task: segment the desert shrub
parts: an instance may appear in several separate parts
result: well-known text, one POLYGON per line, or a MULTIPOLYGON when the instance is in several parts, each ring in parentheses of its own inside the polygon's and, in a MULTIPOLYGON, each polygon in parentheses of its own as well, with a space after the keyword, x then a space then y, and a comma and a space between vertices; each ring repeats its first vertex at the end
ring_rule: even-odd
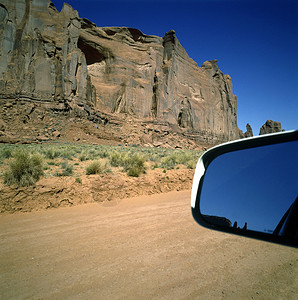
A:
POLYGON ((126 153, 115 151, 110 154, 110 162, 113 167, 126 167, 129 163, 129 155, 126 153))
POLYGON ((113 167, 117 167, 119 166, 120 158, 120 153, 118 152, 114 152, 110 154, 110 162, 113 167))
POLYGON ((43 159, 41 155, 37 154, 30 154, 24 150, 19 150, 14 153, 12 158, 9 164, 9 168, 4 173, 4 183, 8 185, 26 186, 33 185, 43 174, 43 159))
POLYGON ((11 149, 5 148, 7 149, 3 149, 1 152, 1 158, 6 159, 10 158, 12 157, 12 153, 11 149))
POLYGON ((127 150, 129 151, 125 152, 115 151, 110 154, 110 162, 113 167, 123 167, 124 170, 129 176, 138 177, 142 174, 145 173, 146 168, 145 163, 146 161, 146 157, 140 153, 127 150))
POLYGON ((87 166, 86 170, 86 174, 88 175, 95 174, 100 174, 108 172, 110 170, 110 166, 108 160, 104 159, 102 159, 100 160, 93 161, 87 166))
POLYGON ((60 156, 58 155, 60 154, 58 150, 57 152, 57 150, 53 148, 48 148, 50 149, 45 149, 43 152, 45 157, 48 159, 54 159, 60 156))
POLYGON ((60 153, 60 157, 64 159, 71 160, 73 160, 73 157, 77 156, 76 155, 76 153, 71 149, 67 149, 67 148, 63 150, 60 153))
POLYGON ((178 163, 181 164, 185 165, 188 169, 194 169, 194 168, 196 164, 196 159, 191 153, 187 152, 181 152, 178 159, 178 163))
POLYGON ((159 164, 158 163, 154 163, 154 165, 152 167, 153 170, 157 168, 159 168, 159 164))
POLYGON ((80 154, 82 151, 81 147, 79 146, 77 146, 73 149, 76 154, 80 154))
POLYGON ((75 183, 76 182, 80 184, 82 184, 82 181, 80 177, 78 177, 75 179, 75 183))
POLYGON ((146 165, 145 167, 146 158, 143 156, 137 153, 130 156, 128 157, 126 161, 126 165, 124 166, 124 170, 126 171, 128 175, 134 177, 138 177, 142 174, 146 172, 146 165))
POLYGON ((11 150, 7 148, 2 148, 1 146, 0 153, 0 164, 2 164, 4 160, 10 158, 12 156, 12 152, 11 150))
POLYGON ((173 169, 176 165, 180 163, 179 155, 176 151, 175 153, 173 153, 168 156, 162 158, 161 163, 161 167, 167 169, 173 169))
POLYGON ((66 162, 62 162, 61 164, 62 172, 58 172, 57 171, 56 176, 71 176, 73 173, 73 165, 71 165, 66 162))
POLYGON ((79 156, 79 160, 81 161, 85 161, 89 159, 87 152, 83 151, 85 152, 82 152, 79 156))
POLYGON ((193 153, 180 150, 182 151, 176 151, 167 156, 163 157, 161 160, 161 167, 165 168, 166 169, 172 169, 178 165, 181 164, 181 165, 185 165, 187 168, 192 169, 195 167, 199 154, 194 152, 193 153))
POLYGON ((193 158, 193 159, 188 160, 185 164, 188 169, 195 169, 197 161, 197 160, 193 158))
POLYGON ((89 149, 89 153, 92 155, 93 155, 97 152, 96 151, 94 148, 90 148, 92 149, 89 149))
POLYGON ((109 151, 108 151, 105 149, 99 149, 97 152, 97 156, 101 158, 108 158, 109 156, 109 151))

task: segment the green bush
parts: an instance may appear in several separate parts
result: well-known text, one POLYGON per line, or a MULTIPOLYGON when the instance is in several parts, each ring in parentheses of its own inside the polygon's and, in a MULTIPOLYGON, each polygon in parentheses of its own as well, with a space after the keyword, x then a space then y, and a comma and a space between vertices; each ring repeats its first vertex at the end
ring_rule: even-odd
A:
POLYGON ((168 156, 162 158, 161 163, 161 167, 167 169, 173 169, 176 165, 180 163, 179 153, 175 153, 177 152, 173 153, 168 156))
POLYGON ((106 150, 103 149, 98 152, 98 156, 101 158, 108 158, 109 156, 109 152, 106 150))
POLYGON ((153 167, 152 165, 152 170, 157 169, 155 168, 159 168, 159 164, 158 163, 154 163, 153 167))
POLYGON ((56 176, 71 176, 73 173, 73 165, 70 165, 66 162, 62 162, 61 164, 62 172, 58 172, 57 171, 56 176))
MULTIPOLYGON (((131 176, 139 176, 146 172, 146 161, 151 162, 151 169, 160 168, 165 172, 170 169, 178 168, 179 164, 191 169, 194 168, 198 159, 202 152, 193 150, 167 149, 161 148, 125 147, 101 145, 60 144, 24 145, 6 145, 0 144, 0 164, 8 164, 12 161, 16 151, 26 151, 28 153, 41 153, 46 161, 46 166, 49 170, 49 166, 60 166, 58 173, 55 168, 51 168, 51 172, 56 172, 54 176, 69 176, 73 175, 73 168, 79 164, 76 160, 72 166, 65 162, 77 158, 80 161, 87 161, 92 162, 86 169, 86 174, 92 174, 105 173, 111 171, 111 167, 122 167, 124 172, 131 176), (55 158, 64 158, 64 162, 61 166, 61 159, 55 158), (110 163, 102 163, 101 160, 110 161, 110 163), (96 162, 93 164, 97 159, 100 163, 96 162), (106 166, 101 165, 106 164, 106 166)), ((27 185, 36 180, 26 173, 22 178, 14 181, 13 177, 18 177, 7 171, 5 174, 5 183, 10 184, 22 181, 22 183, 15 183, 19 185, 27 185)))
POLYGON ((80 184, 82 184, 82 181, 80 177, 78 177, 75 179, 75 183, 76 182, 80 184))
POLYGON ((86 169, 86 173, 87 175, 96 174, 101 174, 109 171, 110 170, 110 166, 108 160, 104 159, 100 160, 93 161, 88 165, 86 169))
POLYGON ((56 150, 52 148, 48 149, 45 149, 43 152, 46 158, 49 159, 54 159, 58 157, 59 157, 60 153, 56 150))
POLYGON ((145 163, 146 159, 145 157, 141 155, 136 153, 126 159, 126 164, 124 167, 125 171, 127 172, 128 176, 137 177, 146 172, 146 168, 145 163))
POLYGON ((81 161, 85 161, 89 159, 88 154, 86 152, 82 152, 79 156, 79 160, 81 161))
POLYGON ((8 185, 26 186, 33 185, 43 174, 43 159, 41 155, 37 154, 30 154, 24 150, 20 150, 13 153, 13 157, 9 163, 9 168, 4 173, 4 183, 8 185))
POLYGON ((60 152, 60 157, 64 159, 70 160, 74 160, 73 159, 76 155, 76 154, 72 149, 68 148, 65 149, 60 152))
POLYGON ((193 158, 193 159, 188 160, 185 165, 187 165, 185 166, 189 169, 195 169, 197 161, 193 158))
POLYGON ((129 157, 127 153, 117 152, 112 152, 110 156, 110 162, 113 167, 126 167, 129 162, 129 157))
POLYGON ((196 163, 198 155, 196 153, 186 152, 182 150, 183 151, 176 151, 167 156, 162 158, 161 163, 161 167, 165 168, 166 169, 172 169, 176 166, 180 164, 184 165, 188 168, 191 169, 195 168, 196 163))
POLYGON ((9 149, 3 149, 3 151, 1 153, 1 157, 5 159, 11 158, 12 156, 12 151, 9 149))

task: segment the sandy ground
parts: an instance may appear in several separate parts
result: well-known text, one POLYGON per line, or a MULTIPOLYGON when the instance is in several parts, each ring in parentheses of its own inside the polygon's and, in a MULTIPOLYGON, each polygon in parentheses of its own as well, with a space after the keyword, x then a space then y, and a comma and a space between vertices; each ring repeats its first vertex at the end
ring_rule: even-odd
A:
POLYGON ((52 209, 89 203, 98 203, 106 201, 117 200, 144 195, 149 195, 174 191, 179 191, 191 189, 194 174, 194 170, 190 169, 180 169, 168 170, 164 174, 162 169, 149 170, 139 177, 131 177, 122 172, 116 172, 112 174, 88 175, 81 175, 81 183, 77 183, 74 176, 51 177, 44 177, 32 186, 26 187, 6 186, 0 178, 0 214, 8 214, 18 212, 28 212, 47 209, 52 209))
POLYGON ((298 253, 297 249, 239 237, 208 230, 197 225, 190 214, 190 191, 182 191, 149 196, 82 205, 27 213, 18 213, 0 216, 0 299, 7 299, 298 299, 298 253))

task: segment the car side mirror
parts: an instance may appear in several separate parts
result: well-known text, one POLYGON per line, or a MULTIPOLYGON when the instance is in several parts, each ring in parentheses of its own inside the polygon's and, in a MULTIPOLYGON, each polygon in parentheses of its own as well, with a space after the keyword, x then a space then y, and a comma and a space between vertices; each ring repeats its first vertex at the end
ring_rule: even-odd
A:
POLYGON ((229 142, 210 149, 202 155, 197 164, 194 176, 191 199, 191 208, 194 219, 201 225, 208 228, 239 235, 297 247, 298 241, 298 131, 287 132, 271 134, 229 142))

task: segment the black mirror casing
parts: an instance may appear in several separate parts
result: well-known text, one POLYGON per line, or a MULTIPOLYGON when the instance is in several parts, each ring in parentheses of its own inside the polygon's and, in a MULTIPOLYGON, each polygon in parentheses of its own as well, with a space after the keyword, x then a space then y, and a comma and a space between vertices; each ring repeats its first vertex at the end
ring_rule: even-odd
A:
POLYGON ((191 208, 194 219, 202 226, 220 231, 296 247, 298 246, 298 198, 293 198, 298 196, 298 131, 287 132, 271 134, 229 142, 212 148, 205 152, 197 163, 192 190, 191 208), (278 197, 279 183, 285 192, 286 190, 287 197, 278 197), (267 199, 261 195, 271 195, 270 192, 276 194, 267 199), (292 204, 285 210, 288 204, 283 198, 287 198, 292 204), (260 171, 264 162, 264 173, 260 176, 260 171), (291 228, 291 232, 286 227, 287 223, 291 228), (238 215, 241 221, 237 225, 238 215), (264 187, 259 182, 264 180, 264 187), (272 159, 277 154, 276 160, 272 159), (289 181, 286 176, 291 176, 289 181), (272 168, 269 164, 272 160, 272 168), (291 169, 288 175, 287 169, 291 169), (265 177, 269 178, 267 183, 265 177), (271 221, 270 213, 273 217, 271 221), (218 193, 222 190, 222 194, 218 193), (279 219, 280 213, 282 217, 279 219), (213 196, 220 195, 220 197, 213 196))

